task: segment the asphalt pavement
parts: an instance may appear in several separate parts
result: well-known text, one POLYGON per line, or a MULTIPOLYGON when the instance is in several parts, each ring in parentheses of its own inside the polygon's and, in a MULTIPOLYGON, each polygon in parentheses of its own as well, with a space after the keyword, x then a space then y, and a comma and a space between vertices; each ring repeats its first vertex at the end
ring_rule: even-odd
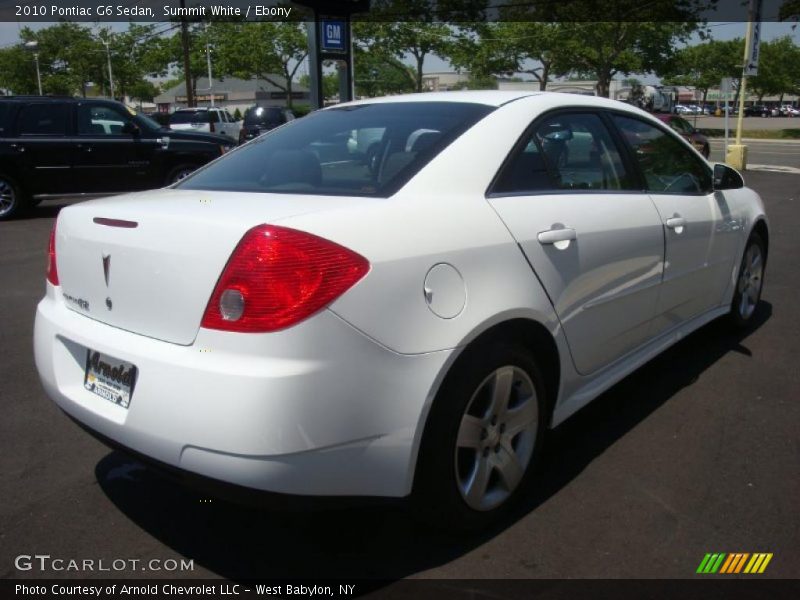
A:
POLYGON ((307 511, 245 507, 199 494, 156 475, 119 453, 105 448, 67 419, 43 393, 33 364, 32 334, 35 306, 44 291, 47 236, 62 201, 46 201, 31 218, 0 224, 0 499, 0 578, 101 577, 109 573, 19 569, 15 557, 39 553, 66 559, 143 560, 112 574, 130 577, 196 577, 569 578, 691 578, 708 552, 767 552, 775 554, 763 577, 800 578, 800 441, 800 311, 798 307, 800 239, 800 175, 752 171, 746 181, 764 197, 772 226, 765 291, 752 331, 733 334, 721 321, 707 325, 620 383, 551 434, 538 482, 516 513, 492 531, 461 538, 417 526, 399 507, 370 506, 307 511), (151 560, 192 559, 194 569, 174 572, 141 570, 151 560))

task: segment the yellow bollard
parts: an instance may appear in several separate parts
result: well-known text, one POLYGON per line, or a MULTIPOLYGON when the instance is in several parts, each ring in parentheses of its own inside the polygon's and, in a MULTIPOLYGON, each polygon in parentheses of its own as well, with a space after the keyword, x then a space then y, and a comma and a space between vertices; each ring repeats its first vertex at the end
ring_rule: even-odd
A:
POLYGON ((728 146, 727 154, 725 158, 725 163, 730 166, 740 171, 746 171, 748 148, 745 144, 732 144, 728 146))

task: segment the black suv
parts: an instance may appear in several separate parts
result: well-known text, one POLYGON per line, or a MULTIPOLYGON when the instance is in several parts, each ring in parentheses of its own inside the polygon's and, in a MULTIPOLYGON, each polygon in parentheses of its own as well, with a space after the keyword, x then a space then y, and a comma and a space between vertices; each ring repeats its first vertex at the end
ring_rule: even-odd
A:
POLYGON ((215 134, 173 131, 115 101, 65 97, 9 96, 0 98, 0 220, 9 218, 36 204, 44 194, 108 193, 140 190, 162 187, 178 181, 199 167, 223 154, 232 147, 231 139, 215 134))
POLYGON ((256 137, 287 122, 296 119, 291 110, 279 107, 274 107, 260 106, 256 105, 246 110, 243 121, 243 125, 239 133, 239 143, 243 143, 256 137))

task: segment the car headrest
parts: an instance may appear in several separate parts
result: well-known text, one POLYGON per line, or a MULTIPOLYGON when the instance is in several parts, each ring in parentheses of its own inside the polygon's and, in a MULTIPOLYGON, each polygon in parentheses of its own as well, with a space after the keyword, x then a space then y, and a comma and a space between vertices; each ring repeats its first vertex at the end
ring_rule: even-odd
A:
POLYGON ((288 184, 304 184, 315 187, 321 184, 322 176, 320 163, 318 158, 313 152, 306 150, 284 150, 273 153, 268 162, 266 172, 262 182, 268 187, 280 186, 288 184))

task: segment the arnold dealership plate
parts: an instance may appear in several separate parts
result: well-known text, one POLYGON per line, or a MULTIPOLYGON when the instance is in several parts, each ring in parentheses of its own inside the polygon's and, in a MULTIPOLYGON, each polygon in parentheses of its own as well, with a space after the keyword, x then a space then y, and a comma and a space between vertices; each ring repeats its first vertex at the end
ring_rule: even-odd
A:
POLYGON ((85 388, 103 398, 126 409, 129 407, 137 375, 137 369, 135 365, 114 358, 91 349, 87 349, 86 365, 84 383, 85 388))

